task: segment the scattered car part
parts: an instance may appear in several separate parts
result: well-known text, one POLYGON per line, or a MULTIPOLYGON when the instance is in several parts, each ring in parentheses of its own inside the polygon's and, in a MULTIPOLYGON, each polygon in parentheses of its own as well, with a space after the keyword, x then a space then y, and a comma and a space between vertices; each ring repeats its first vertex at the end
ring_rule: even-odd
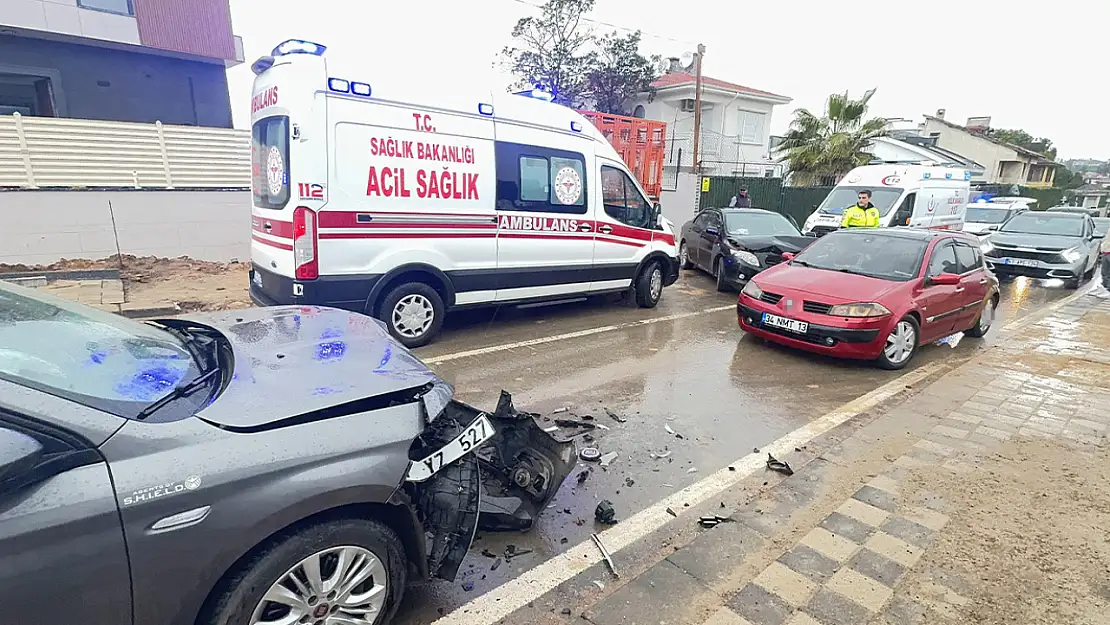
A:
POLYGON ((627 419, 618 415, 608 408, 606 406, 604 409, 608 416, 619 423, 626 423, 627 419))
POLYGON ((671 507, 667 507, 666 510, 667 513, 676 518, 677 518, 677 514, 671 507))
POLYGON ((599 549, 610 571, 614 577, 619 578, 619 575, 609 552, 597 533, 592 534, 592 539, 599 549))
POLYGON ((600 465, 603 467, 608 467, 612 462, 616 460, 619 456, 618 452, 610 452, 600 457, 600 465))
POLYGON ((673 430, 669 424, 665 424, 664 426, 667 433, 673 435, 677 435, 675 431, 676 430, 673 430))
POLYGON ((579 451, 579 456, 582 460, 590 462, 598 461, 601 457, 601 453, 599 449, 595 447, 585 447, 579 451))
POLYGON ((734 520, 729 517, 724 517, 717 515, 707 515, 699 518, 699 525, 704 528, 711 528, 721 523, 730 522, 734 520))
POLYGON ((602 590, 606 589, 604 583, 598 580, 596 580, 592 581, 592 583, 601 590, 602 590))
POLYGON ((776 460, 769 452, 766 465, 767 469, 789 476, 795 474, 787 462, 776 460))
POLYGON ((581 421, 570 419, 555 419, 554 422, 558 427, 565 428, 572 428, 593 429, 597 427, 596 424, 585 421, 581 421))
POLYGON ((617 523, 615 516, 615 509, 612 503, 608 500, 602 500, 595 509, 595 520, 600 523, 608 525, 613 525, 617 523))

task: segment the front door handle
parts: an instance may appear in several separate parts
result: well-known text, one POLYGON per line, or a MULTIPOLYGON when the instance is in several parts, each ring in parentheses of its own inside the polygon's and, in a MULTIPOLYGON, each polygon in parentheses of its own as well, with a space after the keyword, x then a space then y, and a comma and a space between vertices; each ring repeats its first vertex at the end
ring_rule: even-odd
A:
POLYGON ((964 287, 956 287, 955 290, 956 293, 962 292, 965 290, 964 287))
POLYGON ((979 282, 980 285, 985 285, 989 283, 988 279, 984 278, 982 279, 980 279, 979 282))
POLYGON ((589 232, 593 229, 592 228, 589 224, 582 224, 578 226, 578 231, 583 232, 589 232))
POLYGON ((603 225, 598 228, 598 231, 604 234, 609 234, 613 231, 612 227, 611 227, 607 225, 603 225))

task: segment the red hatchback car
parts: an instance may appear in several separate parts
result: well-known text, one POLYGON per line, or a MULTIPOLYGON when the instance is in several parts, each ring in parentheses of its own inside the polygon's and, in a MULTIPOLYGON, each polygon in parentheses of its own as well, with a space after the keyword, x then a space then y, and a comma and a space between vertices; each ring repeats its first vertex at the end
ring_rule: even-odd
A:
POLYGON ((901 369, 909 363, 919 346, 961 331, 972 337, 982 337, 990 329, 999 298, 998 281, 984 264, 977 238, 960 232, 899 228, 841 230, 823 237, 788 262, 775 266, 752 279, 740 294, 737 308, 739 325, 745 331, 766 340, 812 352, 841 357, 876 361, 882 368, 901 369))

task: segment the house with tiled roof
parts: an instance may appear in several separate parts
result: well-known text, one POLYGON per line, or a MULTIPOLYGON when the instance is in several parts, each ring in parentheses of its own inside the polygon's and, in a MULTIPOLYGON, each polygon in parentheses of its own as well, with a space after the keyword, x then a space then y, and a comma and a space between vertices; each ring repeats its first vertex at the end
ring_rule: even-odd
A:
POLYGON ((937 146, 973 160, 983 165, 983 172, 972 177, 973 182, 1020 185, 1036 188, 1045 188, 1053 186, 1056 168, 1063 166, 1044 154, 1002 141, 990 135, 990 117, 971 118, 965 126, 944 119, 944 110, 939 110, 936 115, 925 115, 925 121, 921 130, 921 135, 932 139, 937 146))
MULTIPOLYGON (((771 159, 769 147, 772 114, 776 106, 790 104, 790 97, 703 75, 702 86, 701 144, 699 150, 704 175, 718 175, 779 176, 782 166, 771 159)), ((692 171, 694 163, 692 157, 696 78, 691 68, 682 66, 677 59, 670 59, 669 69, 652 84, 653 91, 639 96, 633 104, 634 116, 667 122, 668 126, 667 156, 664 171, 664 181, 674 178, 678 171, 692 171)))

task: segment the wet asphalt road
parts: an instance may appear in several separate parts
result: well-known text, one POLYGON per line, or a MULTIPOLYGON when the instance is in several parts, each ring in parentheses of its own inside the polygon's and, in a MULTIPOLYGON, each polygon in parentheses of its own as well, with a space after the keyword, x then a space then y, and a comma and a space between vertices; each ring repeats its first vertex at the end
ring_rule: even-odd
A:
MULTIPOLYGON (((616 451, 621 455, 607 469, 581 462, 573 474, 591 466, 591 474, 582 486, 569 479, 529 534, 484 534, 475 544, 456 583, 435 582, 409 590, 396 622, 414 625, 428 622, 589 537, 594 529, 593 512, 600 499, 612 500, 620 518, 631 514, 849 401, 901 375, 858 363, 829 359, 760 342, 738 330, 734 308, 737 295, 717 293, 709 276, 685 271, 655 310, 643 310, 620 303, 591 301, 528 309, 466 312, 449 319, 442 338, 416 353, 455 385, 459 398, 482 409, 492 409, 502 388, 512 392, 516 407, 554 419, 570 415, 552 412, 564 407, 609 428, 590 432, 602 453, 616 451), (498 564, 480 552, 503 553, 509 544, 532 553, 498 564), (583 335, 531 346, 518 343, 570 333, 583 335), (606 408, 628 420, 622 424, 606 415, 606 408), (458 356, 476 350, 487 350, 477 355, 458 356), (662 321, 626 326, 654 318, 662 321), (610 325, 617 329, 587 333, 610 325)), ((1020 279, 1004 284, 995 329, 984 341, 996 341, 998 328, 1073 292, 1056 285, 1020 279)), ((984 343, 967 337, 956 344, 925 346, 907 370, 941 359, 963 360, 971 357, 984 343)))

